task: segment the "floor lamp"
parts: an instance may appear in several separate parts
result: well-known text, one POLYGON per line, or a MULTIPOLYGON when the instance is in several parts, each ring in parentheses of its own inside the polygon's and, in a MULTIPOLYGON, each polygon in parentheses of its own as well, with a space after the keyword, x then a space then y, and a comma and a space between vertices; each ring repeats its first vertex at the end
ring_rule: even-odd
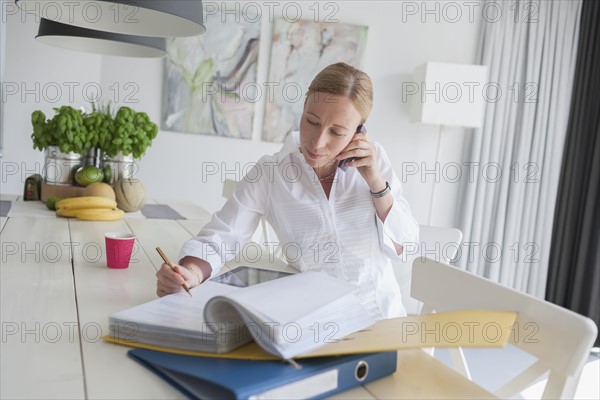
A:
MULTIPOLYGON (((438 131, 437 148, 435 162, 439 161, 441 149, 442 130, 444 126, 453 126, 471 128, 481 127, 483 123, 488 72, 487 66, 432 62, 428 62, 419 66, 415 71, 414 82, 418 87, 418 96, 413 96, 413 103, 411 109, 411 121, 417 123, 438 125, 438 131)), ((431 225, 436 183, 435 179, 431 194, 428 224, 431 225)))

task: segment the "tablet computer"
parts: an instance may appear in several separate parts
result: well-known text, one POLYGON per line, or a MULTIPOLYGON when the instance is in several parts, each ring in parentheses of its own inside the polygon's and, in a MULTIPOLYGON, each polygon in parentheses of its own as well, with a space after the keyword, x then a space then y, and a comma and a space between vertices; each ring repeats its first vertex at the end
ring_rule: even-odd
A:
POLYGON ((211 281, 239 287, 245 287, 283 277, 292 274, 285 272, 268 270, 246 266, 239 266, 230 271, 224 273, 211 278, 211 281))

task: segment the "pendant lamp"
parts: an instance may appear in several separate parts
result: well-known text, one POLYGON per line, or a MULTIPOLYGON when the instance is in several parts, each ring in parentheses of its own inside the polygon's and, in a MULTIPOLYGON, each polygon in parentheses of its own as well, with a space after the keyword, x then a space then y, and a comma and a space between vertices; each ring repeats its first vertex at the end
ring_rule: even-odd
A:
POLYGON ((183 37, 196 36, 205 32, 205 27, 203 23, 203 9, 202 0, 78 0, 15 0, 17 5, 24 11, 52 21, 100 31, 142 36, 163 37, 183 37))

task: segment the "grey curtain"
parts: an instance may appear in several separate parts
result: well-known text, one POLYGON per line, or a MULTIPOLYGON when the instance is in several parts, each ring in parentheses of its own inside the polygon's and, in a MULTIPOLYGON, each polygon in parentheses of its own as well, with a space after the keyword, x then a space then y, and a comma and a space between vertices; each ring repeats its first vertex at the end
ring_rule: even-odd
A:
MULTIPOLYGON (((600 23, 600 2, 593 0, 584 0, 581 17, 578 51, 570 116, 567 133, 554 221, 546 299, 552 302, 587 316, 594 320, 596 325, 600 326, 600 23)), ((600 341, 597 337, 595 346, 599 346, 600 341)))
POLYGON ((495 9, 501 8, 501 18, 483 21, 480 52, 480 63, 490 68, 490 89, 488 96, 484 126, 473 131, 469 161, 475 166, 473 175, 462 192, 460 220, 457 225, 464 233, 463 245, 455 263, 462 268, 538 297, 544 298, 551 243, 552 224, 564 142, 567 128, 576 56, 581 0, 533 1, 485 1, 495 9))
MULTIPOLYGON (((3 10, 0 20, 0 82, 5 83, 4 75, 5 77, 5 63, 6 31, 6 16, 3 10)), ((0 159, 3 155, 3 146, 4 120, 4 114, 5 102, 3 98, 0 102, 0 159)), ((2 7, 4 7, 4 3, 2 3, 2 7)))

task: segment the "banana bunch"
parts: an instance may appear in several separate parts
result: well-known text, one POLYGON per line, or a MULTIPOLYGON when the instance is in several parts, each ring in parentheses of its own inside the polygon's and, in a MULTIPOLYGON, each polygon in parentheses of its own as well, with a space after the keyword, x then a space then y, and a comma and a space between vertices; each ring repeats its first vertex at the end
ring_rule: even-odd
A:
POLYGON ((124 211, 117 208, 116 201, 109 198, 97 196, 82 196, 84 197, 67 198, 56 202, 56 215, 62 217, 74 217, 81 220, 96 221, 111 221, 121 219, 124 215, 124 211))

